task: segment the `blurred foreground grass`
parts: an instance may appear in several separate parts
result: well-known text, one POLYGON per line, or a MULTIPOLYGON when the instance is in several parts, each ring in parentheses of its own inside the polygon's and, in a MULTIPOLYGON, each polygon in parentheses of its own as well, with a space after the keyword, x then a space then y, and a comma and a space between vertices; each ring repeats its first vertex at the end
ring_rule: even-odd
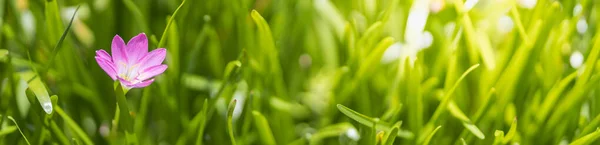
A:
POLYGON ((587 144, 598 144, 600 119, 600 65, 597 61, 600 54, 600 2, 592 0, 293 0, 93 0, 0 0, 0 144, 241 144, 279 144, 587 144), (110 50, 111 39, 117 34, 126 39, 145 32, 150 38, 150 49, 166 48, 168 69, 149 87, 129 91, 127 98, 130 114, 133 119, 132 124, 121 124, 117 121, 120 115, 116 109, 117 95, 113 90, 113 82, 93 59, 97 49, 110 50), (130 127, 134 134, 125 133, 130 127))

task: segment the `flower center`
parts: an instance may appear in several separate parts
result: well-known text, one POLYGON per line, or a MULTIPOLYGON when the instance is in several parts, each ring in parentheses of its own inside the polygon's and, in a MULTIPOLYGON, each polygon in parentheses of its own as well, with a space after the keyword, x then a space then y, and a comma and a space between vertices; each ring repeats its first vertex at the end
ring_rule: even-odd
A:
POLYGON ((128 65, 126 63, 120 62, 121 67, 122 69, 120 70, 119 77, 123 79, 132 83, 137 83, 132 81, 137 81, 136 76, 137 78, 138 72, 138 71, 140 64, 128 65))

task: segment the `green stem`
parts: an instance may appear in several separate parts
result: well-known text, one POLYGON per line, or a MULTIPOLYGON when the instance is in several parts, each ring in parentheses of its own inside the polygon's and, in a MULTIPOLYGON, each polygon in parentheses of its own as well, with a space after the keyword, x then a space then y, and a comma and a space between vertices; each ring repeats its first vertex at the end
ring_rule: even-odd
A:
POLYGON ((115 91, 117 103, 117 107, 119 108, 120 120, 119 124, 121 124, 126 134, 127 145, 128 144, 133 144, 137 145, 137 138, 134 132, 133 133, 132 117, 129 112, 130 112, 129 109, 125 95, 128 91, 128 90, 123 88, 120 84, 121 83, 115 83, 118 85, 115 87, 115 91))
POLYGON ((116 106, 114 118, 112 121, 112 125, 109 136, 114 139, 114 138, 118 137, 116 136, 119 124, 120 116, 120 110, 118 106, 116 106))
POLYGON ((62 144, 69 144, 69 141, 66 136, 61 130, 59 126, 57 125, 55 121, 51 120, 49 126, 52 131, 52 136, 62 144))
POLYGON ((93 144, 92 141, 82 129, 78 126, 76 122, 72 119, 63 111, 61 107, 57 106, 55 106, 55 111, 58 115, 62 117, 65 123, 66 124, 82 139, 84 143, 88 145, 92 145, 93 144))

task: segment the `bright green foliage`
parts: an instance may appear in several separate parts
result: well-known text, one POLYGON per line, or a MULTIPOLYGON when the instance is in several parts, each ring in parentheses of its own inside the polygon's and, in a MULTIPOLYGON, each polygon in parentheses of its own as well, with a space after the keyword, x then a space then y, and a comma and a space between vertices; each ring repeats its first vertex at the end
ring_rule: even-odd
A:
POLYGON ((59 144, 106 144, 245 145, 318 145, 341 144, 421 145, 538 144, 600 144, 600 24, 600 3, 591 0, 196 0, 0 0, 0 145, 59 144), (149 87, 128 90, 112 80, 95 62, 95 51, 102 49, 111 52, 111 39, 117 34, 124 38, 130 38, 144 32, 149 38, 149 49, 166 48, 167 56, 164 63, 169 66, 149 87))

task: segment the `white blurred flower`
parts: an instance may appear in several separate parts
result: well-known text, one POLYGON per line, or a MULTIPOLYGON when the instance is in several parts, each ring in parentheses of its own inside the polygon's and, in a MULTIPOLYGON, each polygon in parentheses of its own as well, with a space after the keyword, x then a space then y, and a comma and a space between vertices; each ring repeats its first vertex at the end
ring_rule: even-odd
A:
POLYGON ((21 14, 21 20, 20 18, 21 25, 24 31, 25 37, 26 37, 28 41, 33 39, 34 35, 36 31, 36 27, 35 24, 36 24, 34 16, 31 11, 27 9, 28 10, 24 10, 21 14))
POLYGON ((590 118, 590 104, 587 102, 583 104, 580 111, 580 115, 584 117, 589 120, 590 118))
POLYGON ((454 22, 450 22, 445 25, 444 26, 444 33, 446 37, 451 37, 453 33, 456 26, 456 23, 454 22))
POLYGON ((465 11, 469 11, 480 1, 478 0, 467 0, 464 4, 465 11))
POLYGON ((402 44, 400 42, 396 42, 398 43, 395 43, 389 47, 387 48, 382 57, 382 58, 381 62, 385 64, 389 63, 399 58, 402 52, 402 44))
POLYGON ((429 14, 429 0, 416 0, 418 1, 414 1, 413 5, 412 5, 407 19, 407 23, 405 31, 405 35, 404 37, 408 43, 417 42, 418 42, 420 37, 414 37, 421 35, 425 27, 429 14))
POLYGON ((535 7, 537 3, 537 0, 518 0, 518 4, 522 7, 527 9, 531 9, 535 7))
MULTIPOLYGON (((69 22, 71 18, 77 9, 77 6, 69 6, 71 7, 66 7, 61 10, 61 17, 64 22, 69 22)), ((89 9, 88 5, 81 5, 75 17, 74 16, 74 21, 76 21, 80 19, 85 19, 89 18, 90 14, 90 7, 89 9)))
POLYGON ((501 17, 498 20, 497 26, 497 30, 502 33, 507 33, 511 31, 514 27, 514 23, 511 17, 505 15, 501 17))
POLYGON ((244 107, 245 101, 247 97, 246 93, 248 89, 247 90, 248 86, 246 82, 246 81, 243 80, 238 83, 238 86, 233 96, 233 99, 237 100, 237 102, 234 110, 232 116, 232 120, 237 120, 241 115, 243 111, 244 107))
POLYGON ((578 21, 576 25, 577 31, 579 34, 583 34, 587 31, 588 27, 587 21, 585 19, 582 19, 578 20, 578 21))
POLYGON ((358 141, 360 138, 360 136, 358 132, 355 128, 351 127, 353 128, 349 128, 346 132, 346 136, 351 139, 355 141, 358 141))
POLYGON ((437 13, 441 11, 445 6, 445 1, 443 0, 433 0, 430 4, 430 11, 433 13, 437 13))
POLYGON ((99 128, 98 130, 99 134, 103 137, 108 137, 110 135, 110 131, 109 124, 107 123, 102 123, 99 128))
POLYGON ((426 31, 422 33, 421 38, 421 42, 419 48, 416 50, 421 50, 427 48, 431 46, 433 42, 433 35, 428 31, 426 31))
POLYGON ((581 66, 583 63, 584 57, 581 52, 577 51, 576 51, 572 53, 569 60, 570 60, 570 64, 573 68, 577 68, 581 67, 581 66))
POLYGON ((582 5, 580 4, 578 4, 574 7, 573 12, 573 16, 575 16, 581 13, 583 8, 582 9, 582 5))

